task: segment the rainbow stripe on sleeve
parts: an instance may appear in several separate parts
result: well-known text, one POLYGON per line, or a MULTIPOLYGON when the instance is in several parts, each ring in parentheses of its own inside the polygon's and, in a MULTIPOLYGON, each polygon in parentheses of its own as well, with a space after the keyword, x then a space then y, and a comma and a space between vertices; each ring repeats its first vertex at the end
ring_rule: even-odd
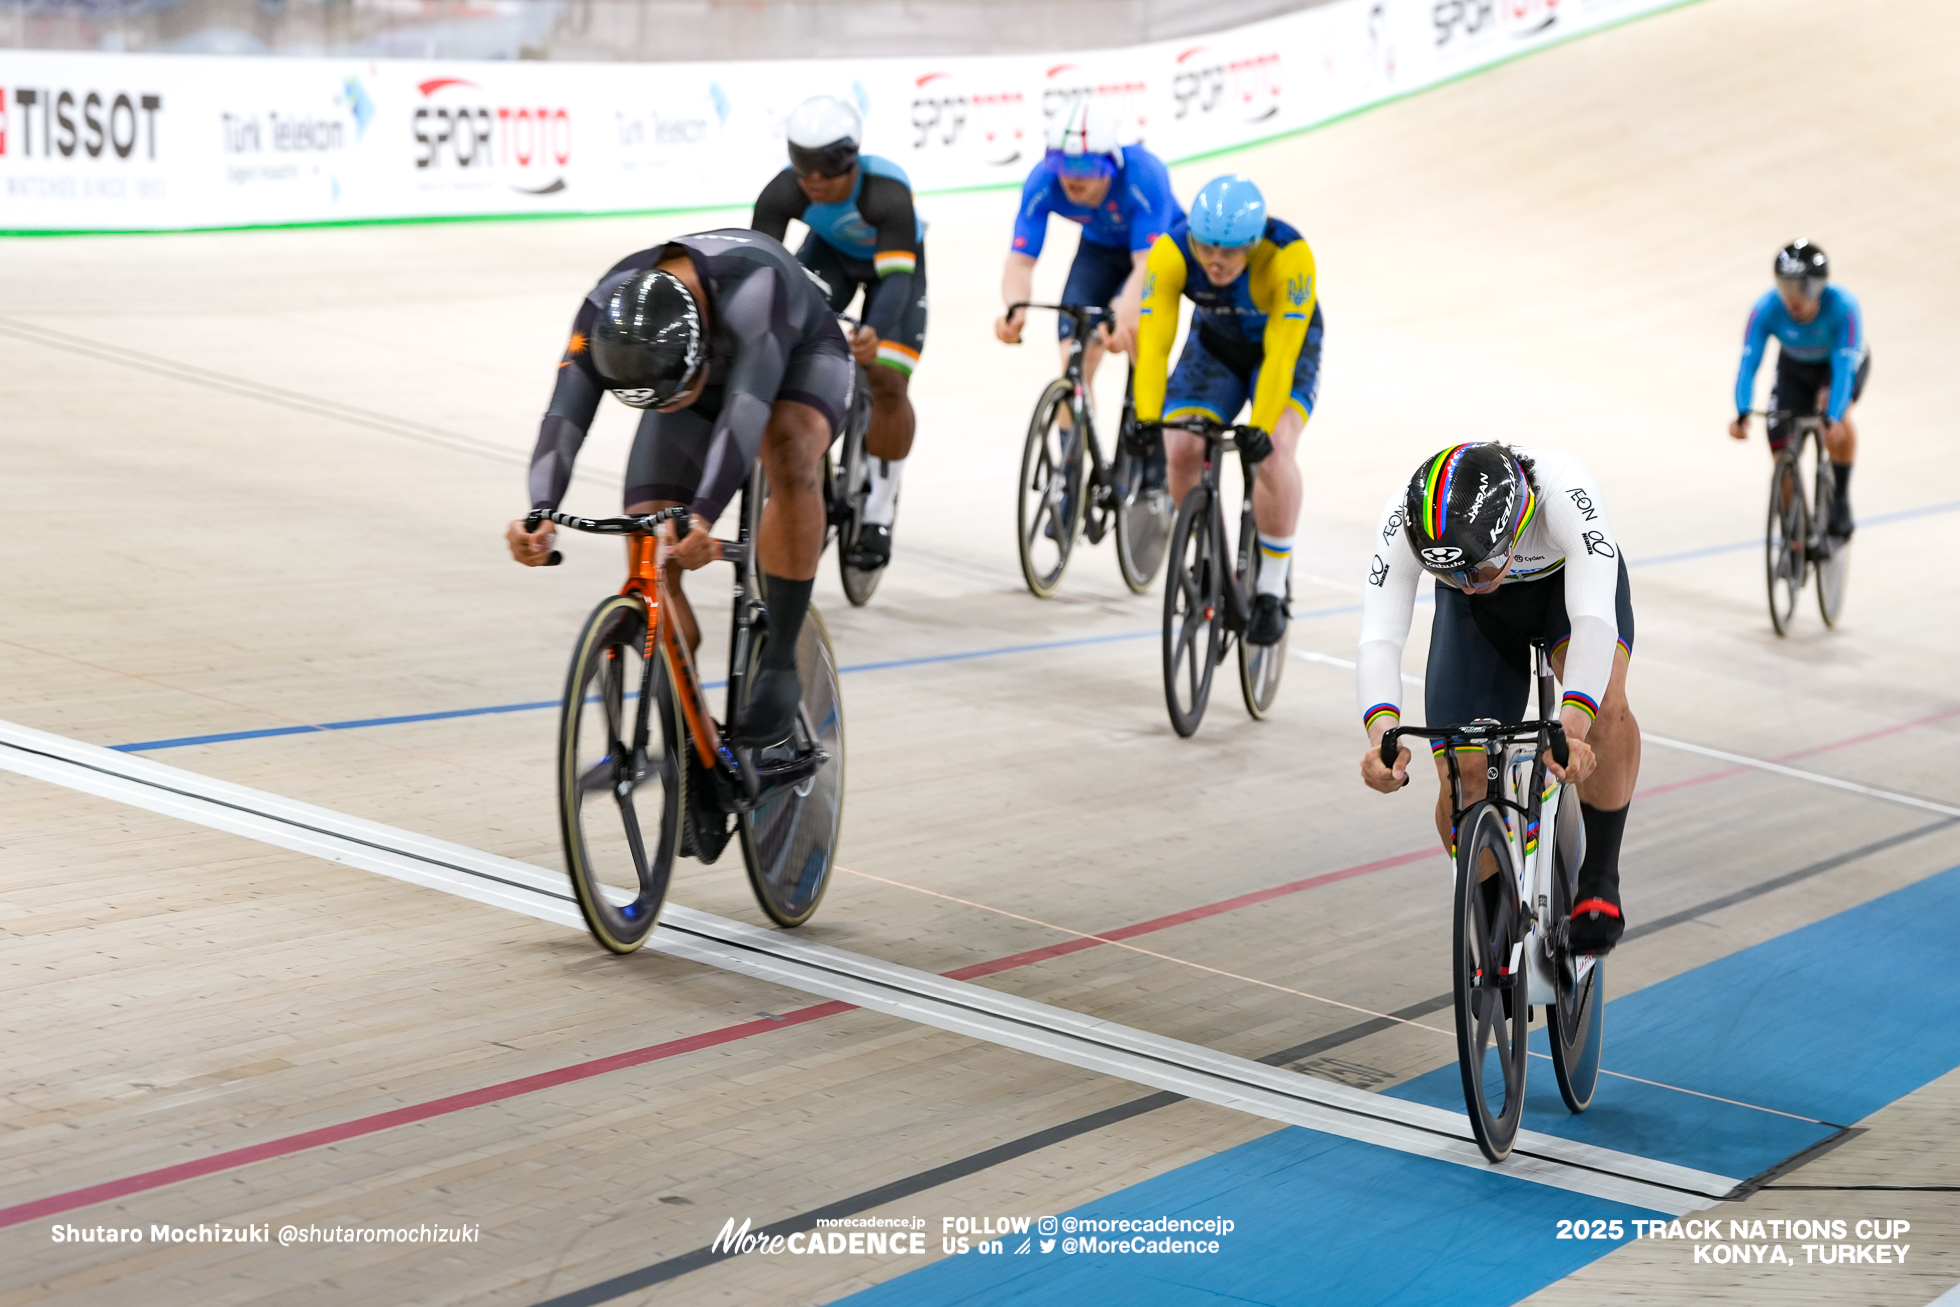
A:
POLYGON ((1585 713, 1589 720, 1596 720, 1599 710, 1597 701, 1579 691, 1567 689, 1563 694, 1561 706, 1572 706, 1585 713))
POLYGON ((1399 707, 1391 703, 1380 703, 1370 707, 1364 714, 1364 727, 1370 730, 1378 718, 1386 716, 1399 721, 1399 707))
POLYGON ((876 273, 880 278, 898 273, 912 273, 916 271, 917 259, 913 252, 905 251, 883 251, 875 254, 873 260, 876 273))

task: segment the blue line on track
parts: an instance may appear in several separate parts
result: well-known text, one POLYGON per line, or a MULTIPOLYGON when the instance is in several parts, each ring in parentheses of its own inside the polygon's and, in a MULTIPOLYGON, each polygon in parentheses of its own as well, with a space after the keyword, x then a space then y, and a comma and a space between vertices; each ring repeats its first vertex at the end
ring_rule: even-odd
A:
MULTIPOLYGON (((1295 1128, 1285 1128, 1067 1213, 1080 1219, 1229 1218, 1237 1224, 1214 1255, 1074 1253, 1055 1250, 1016 1255, 1020 1236, 1010 1236, 1001 1255, 956 1255, 843 1300, 854 1307, 1021 1307, 1112 1302, 1157 1307, 1209 1304, 1457 1304, 1498 1307, 1516 1302, 1615 1249, 1614 1242, 1558 1240, 1555 1223, 1567 1219, 1648 1219, 1653 1213, 1507 1177, 1295 1128)), ((1950 927, 1960 909, 1960 866, 1849 910, 1608 1003, 1605 1028, 1606 1065, 1621 1072, 1829 1122, 1854 1123, 1960 1065, 1960 939, 1950 927)), ((1548 1061, 1532 1058, 1525 1120, 1531 1128, 1746 1179, 1835 1131, 1826 1126, 1606 1076, 1588 1114, 1574 1118, 1562 1107, 1548 1061)), ((1462 1110, 1459 1073, 1453 1063, 1394 1090, 1396 1096, 1462 1110)))
MULTIPOLYGON (((286 726, 119 744, 109 747, 126 752, 144 752, 192 746, 554 708, 560 701, 552 700, 315 724, 286 726)), ((840 675, 975 660, 1001 656, 1146 639, 1159 634, 1156 628, 1145 631, 1026 644, 859 664, 840 668, 840 675)), ((1629 568, 1649 567, 1761 547, 1760 539, 1710 547, 1631 562, 1629 568)), ((1869 527, 1960 510, 1960 500, 1875 515, 1860 524, 1869 527)), ((1351 604, 1314 610, 1294 615, 1296 621, 1359 613, 1361 605, 1351 604)), ((1421 592, 1417 602, 1431 602, 1428 592, 1421 592)))

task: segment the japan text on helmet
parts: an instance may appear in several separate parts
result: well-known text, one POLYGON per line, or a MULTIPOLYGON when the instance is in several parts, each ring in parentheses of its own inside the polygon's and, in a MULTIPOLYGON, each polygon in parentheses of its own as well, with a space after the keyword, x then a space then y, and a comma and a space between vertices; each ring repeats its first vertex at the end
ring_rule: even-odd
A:
POLYGON ((650 267, 631 274, 609 294, 593 326, 590 348, 592 364, 613 394, 630 406, 645 409, 665 404, 689 388, 699 373, 705 355, 699 308, 690 290, 671 272, 650 267))
POLYGON ((1059 175, 1085 179, 1115 175, 1122 165, 1122 152, 1118 142, 1117 117, 1109 106, 1091 97, 1083 97, 1073 101, 1048 122, 1045 165, 1059 175))
POLYGON ((1263 236, 1267 219, 1266 204, 1261 191, 1249 177, 1239 174, 1216 177, 1200 190, 1190 209, 1188 229, 1192 238, 1206 245, 1225 247, 1241 247, 1253 244, 1263 236))
POLYGON ((1776 255, 1773 266, 1774 275, 1779 287, 1795 291, 1807 299, 1815 299, 1821 292, 1829 276, 1829 261, 1824 251, 1807 240, 1798 239, 1783 247, 1776 255))
POLYGON ((810 98, 793 110, 785 125, 791 167, 800 176, 818 175, 832 177, 844 175, 856 165, 863 130, 861 117, 853 106, 835 97, 825 95, 810 98))
POLYGON ((1493 443, 1469 443, 1448 448, 1425 460, 1416 470, 1407 487, 1402 515, 1414 551, 1423 568, 1454 581, 1501 556, 1507 557, 1536 511, 1537 503, 1521 461, 1506 447, 1493 443))

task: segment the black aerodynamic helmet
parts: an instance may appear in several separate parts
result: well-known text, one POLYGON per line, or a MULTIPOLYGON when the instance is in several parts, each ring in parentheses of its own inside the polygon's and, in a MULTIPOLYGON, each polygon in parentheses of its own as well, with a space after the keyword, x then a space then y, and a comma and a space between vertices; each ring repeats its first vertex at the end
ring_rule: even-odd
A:
POLYGON ((615 395, 633 408, 651 408, 666 403, 687 389, 697 376, 705 355, 700 310, 692 294, 674 273, 650 267, 631 274, 610 292, 594 325, 590 344, 592 365, 615 395))
POLYGON ((1425 460, 1412 475, 1405 495, 1404 520, 1415 553, 1425 570, 1454 581, 1500 555, 1507 555, 1536 511, 1536 500, 1521 462, 1507 447, 1494 443, 1468 443, 1448 448, 1425 460))
POLYGON ((1797 239, 1779 250, 1773 264, 1774 277, 1779 284, 1798 290, 1807 298, 1815 298, 1821 291, 1829 276, 1829 261, 1824 251, 1807 240, 1797 239))

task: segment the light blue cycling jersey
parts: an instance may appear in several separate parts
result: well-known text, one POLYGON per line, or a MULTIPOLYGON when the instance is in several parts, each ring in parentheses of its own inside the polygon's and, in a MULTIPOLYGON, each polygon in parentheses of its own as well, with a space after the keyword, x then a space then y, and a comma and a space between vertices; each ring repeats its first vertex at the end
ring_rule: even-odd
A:
MULTIPOLYGON (((870 262, 877 253, 877 226, 859 212, 859 201, 869 177, 893 178, 910 190, 909 177, 899 165, 879 156, 864 154, 858 157, 859 175, 848 198, 838 203, 811 203, 798 216, 819 237, 850 258, 870 262)), ((923 241, 925 222, 915 219, 915 240, 923 241)))
POLYGON ((1088 243, 1140 252, 1149 250, 1159 236, 1169 231, 1173 222, 1184 217, 1184 211, 1173 192, 1167 168, 1159 158, 1139 145, 1122 148, 1120 167, 1103 202, 1091 208, 1070 202, 1057 175, 1045 161, 1036 165, 1025 182, 1013 233, 1012 250, 1037 259, 1044 246, 1048 214, 1054 213, 1084 226, 1082 239, 1088 243))
POLYGON ((1754 382, 1771 335, 1776 336, 1784 353, 1794 359, 1809 363, 1831 362, 1832 370, 1827 416, 1833 422, 1840 420, 1851 402, 1854 380, 1868 349, 1859 306, 1854 296, 1834 286, 1824 287, 1819 311, 1809 323, 1794 322, 1776 290, 1766 292, 1753 307, 1745 332, 1744 346, 1735 388, 1736 413, 1746 413, 1752 406, 1754 382))

